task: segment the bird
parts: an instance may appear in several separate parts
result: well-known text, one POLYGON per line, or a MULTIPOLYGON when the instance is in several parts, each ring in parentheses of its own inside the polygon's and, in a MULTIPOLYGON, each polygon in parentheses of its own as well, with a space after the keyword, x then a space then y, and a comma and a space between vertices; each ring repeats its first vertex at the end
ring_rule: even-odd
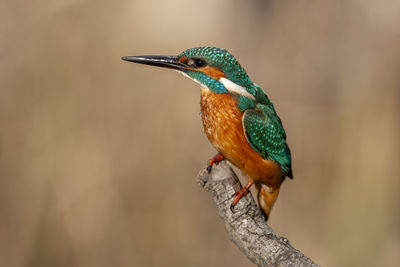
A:
POLYGON ((205 133, 211 143, 218 152, 208 163, 208 171, 210 172, 213 165, 218 163, 225 159, 240 169, 247 179, 247 185, 234 194, 231 206, 232 211, 241 198, 248 194, 253 183, 256 188, 259 207, 266 220, 270 217, 271 210, 277 199, 281 185, 286 177, 293 178, 290 150, 286 140, 286 134, 281 121, 271 101, 263 89, 251 80, 245 70, 233 56, 226 49, 209 46, 202 46, 188 49, 175 56, 128 56, 120 58, 125 61, 172 69, 200 84, 200 104, 202 121, 205 133))

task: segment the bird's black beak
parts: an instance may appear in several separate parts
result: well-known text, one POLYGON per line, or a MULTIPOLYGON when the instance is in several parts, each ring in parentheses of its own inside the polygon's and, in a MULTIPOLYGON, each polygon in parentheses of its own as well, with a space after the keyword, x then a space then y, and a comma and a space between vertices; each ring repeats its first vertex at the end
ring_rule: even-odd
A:
POLYGON ((180 63, 177 56, 129 56, 125 57, 120 58, 125 61, 128 61, 143 64, 155 66, 169 68, 184 71, 187 67, 188 66, 181 62, 180 63))

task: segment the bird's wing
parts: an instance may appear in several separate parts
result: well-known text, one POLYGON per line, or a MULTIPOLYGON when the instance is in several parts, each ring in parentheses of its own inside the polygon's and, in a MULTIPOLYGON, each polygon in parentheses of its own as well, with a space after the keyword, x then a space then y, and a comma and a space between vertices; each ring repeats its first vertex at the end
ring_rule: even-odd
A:
POLYGON ((256 150, 264 159, 276 161, 280 166, 284 174, 292 178, 291 161, 291 157, 289 148, 286 142, 286 135, 281 122, 272 105, 257 104, 255 109, 246 109, 243 115, 242 122, 245 134, 248 141, 254 150, 256 150))

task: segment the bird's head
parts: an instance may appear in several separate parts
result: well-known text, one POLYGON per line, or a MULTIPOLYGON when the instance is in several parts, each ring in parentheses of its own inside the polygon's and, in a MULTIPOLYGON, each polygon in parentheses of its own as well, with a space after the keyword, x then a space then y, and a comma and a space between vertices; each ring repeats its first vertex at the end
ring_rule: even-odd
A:
POLYGON ((197 47, 186 50, 177 56, 134 56, 124 57, 121 59, 128 61, 144 64, 162 67, 174 69, 197 82, 215 93, 229 93, 251 99, 255 99, 256 88, 244 70, 233 56, 225 49, 213 47, 197 47))

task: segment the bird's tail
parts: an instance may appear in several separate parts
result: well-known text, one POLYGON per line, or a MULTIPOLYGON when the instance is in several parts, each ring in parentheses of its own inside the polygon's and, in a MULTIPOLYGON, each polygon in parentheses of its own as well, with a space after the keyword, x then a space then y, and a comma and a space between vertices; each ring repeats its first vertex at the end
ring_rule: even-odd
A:
POLYGON ((279 192, 279 187, 275 188, 272 188, 267 186, 263 184, 256 184, 256 188, 258 193, 258 199, 261 210, 266 220, 267 221, 270 215, 271 210, 278 196, 279 192))

